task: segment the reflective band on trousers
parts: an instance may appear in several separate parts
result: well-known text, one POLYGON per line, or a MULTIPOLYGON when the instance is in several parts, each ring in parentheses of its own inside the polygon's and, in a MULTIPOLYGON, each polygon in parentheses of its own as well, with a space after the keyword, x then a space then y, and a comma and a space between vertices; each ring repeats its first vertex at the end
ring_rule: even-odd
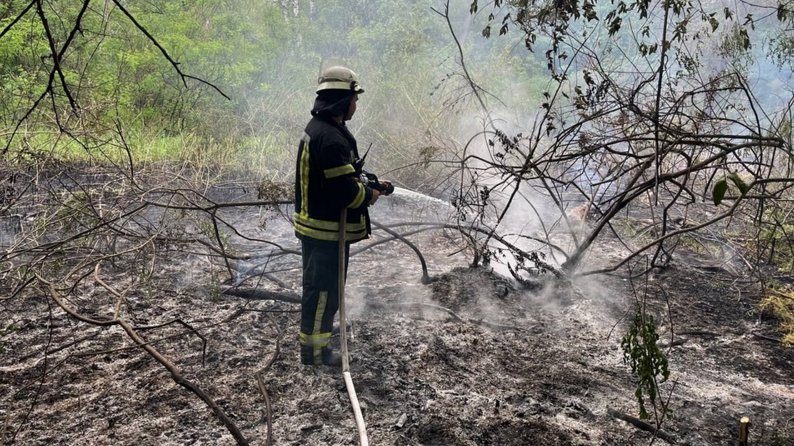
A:
POLYGON ((312 335, 316 335, 320 334, 321 330, 322 319, 327 303, 328 295, 328 291, 320 291, 319 298, 315 315, 312 335))
POLYGON ((320 291, 319 293, 317 305, 314 317, 312 332, 310 335, 300 331, 299 337, 299 341, 301 345, 314 347, 315 349, 327 346, 331 337, 331 333, 329 332, 322 333, 322 321, 328 301, 328 291, 320 291))
POLYGON ((327 346, 330 340, 332 333, 321 333, 314 335, 301 332, 299 334, 299 340, 300 344, 304 346, 319 347, 323 347, 327 346))

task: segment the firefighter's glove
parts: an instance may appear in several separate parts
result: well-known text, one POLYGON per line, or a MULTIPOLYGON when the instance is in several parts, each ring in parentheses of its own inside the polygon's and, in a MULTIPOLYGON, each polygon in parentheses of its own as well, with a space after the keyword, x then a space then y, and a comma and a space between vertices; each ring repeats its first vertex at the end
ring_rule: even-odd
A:
POLYGON ((360 176, 360 179, 363 184, 369 187, 378 191, 383 195, 389 195, 394 192, 394 186, 388 181, 379 181, 376 175, 364 171, 360 176))

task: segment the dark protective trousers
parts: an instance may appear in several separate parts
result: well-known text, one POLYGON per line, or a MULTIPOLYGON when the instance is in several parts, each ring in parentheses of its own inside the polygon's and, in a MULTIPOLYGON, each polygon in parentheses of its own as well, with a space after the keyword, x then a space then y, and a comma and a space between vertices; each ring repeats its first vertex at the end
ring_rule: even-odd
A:
MULTIPOLYGON (((303 238, 301 241, 303 266, 303 287, 301 321, 299 338, 302 349, 302 354, 311 348, 314 363, 320 363, 323 349, 328 346, 332 333, 334 318, 339 307, 338 281, 339 273, 339 254, 338 243, 303 238)), ((350 244, 346 244, 345 255, 345 270, 347 270, 350 244)))

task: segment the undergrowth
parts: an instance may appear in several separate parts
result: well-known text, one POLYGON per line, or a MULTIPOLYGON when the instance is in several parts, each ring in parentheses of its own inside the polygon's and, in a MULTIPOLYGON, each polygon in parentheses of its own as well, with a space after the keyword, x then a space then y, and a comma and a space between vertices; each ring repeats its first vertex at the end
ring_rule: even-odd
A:
POLYGON ((782 343, 789 347, 794 346, 794 290, 790 289, 783 289, 769 288, 766 292, 760 304, 762 309, 774 315, 779 321, 779 329, 783 334, 782 343))
POLYGON ((270 178, 281 177, 291 170, 294 162, 294 136, 283 132, 274 132, 261 136, 235 136, 221 140, 205 137, 189 132, 170 134, 159 130, 134 129, 122 134, 110 132, 106 135, 81 136, 77 135, 67 136, 61 133, 46 131, 27 131, 18 133, 7 155, 6 160, 38 165, 69 163, 89 165, 115 165, 124 170, 129 169, 130 164, 137 169, 151 164, 174 163, 185 164, 197 169, 207 168, 217 172, 247 172, 270 178))

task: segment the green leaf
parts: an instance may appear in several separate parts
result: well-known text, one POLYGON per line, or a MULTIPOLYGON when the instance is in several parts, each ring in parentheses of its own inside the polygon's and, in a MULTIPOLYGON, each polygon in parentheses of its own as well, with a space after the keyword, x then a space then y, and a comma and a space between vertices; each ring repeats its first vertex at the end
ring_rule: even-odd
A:
POLYGON ((782 2, 780 2, 777 7, 777 19, 782 22, 782 21, 786 21, 787 17, 788 17, 789 13, 786 6, 787 5, 782 2))
POLYGON ((713 200, 715 205, 719 205, 723 199, 728 187, 727 180, 725 179, 720 179, 715 185, 713 191, 713 200))
POLYGON ((708 18, 708 20, 712 28, 712 32, 716 31, 718 29, 719 25, 719 23, 714 14, 711 14, 708 18))
POLYGON ((738 188, 742 195, 745 195, 750 189, 748 185, 744 181, 736 172, 732 172, 728 177, 738 188))
POLYGON ((611 36, 618 32, 620 30, 622 23, 622 19, 619 17, 614 18, 609 24, 608 34, 611 36))

